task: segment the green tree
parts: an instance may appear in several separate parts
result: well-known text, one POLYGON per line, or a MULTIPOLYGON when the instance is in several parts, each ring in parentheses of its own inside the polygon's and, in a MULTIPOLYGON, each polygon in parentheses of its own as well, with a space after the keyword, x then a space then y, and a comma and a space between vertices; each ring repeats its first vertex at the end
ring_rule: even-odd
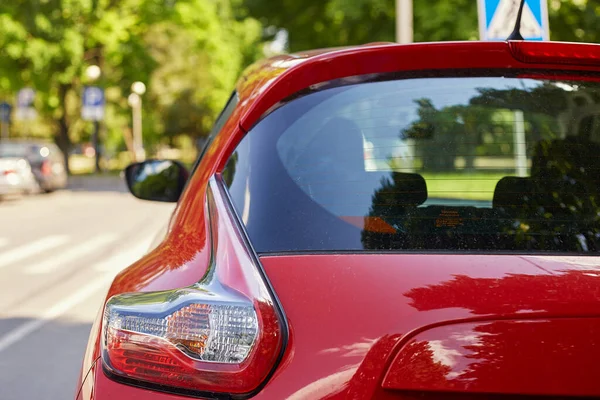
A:
POLYGON ((13 93, 25 85, 36 89, 38 94, 36 105, 42 119, 55 124, 56 141, 67 156, 72 144, 70 131, 78 117, 79 94, 85 81, 84 73, 86 65, 95 64, 100 65, 105 73, 104 79, 127 76, 127 68, 122 68, 124 63, 114 63, 116 57, 128 57, 129 70, 145 76, 151 65, 140 49, 135 30, 144 29, 144 21, 150 21, 152 6, 159 4, 158 0, 130 1, 44 0, 29 0, 16 2, 3 2, 0 6, 0 46, 3 50, 0 65, 3 77, 0 81, 0 90, 5 93, 13 93))
POLYGON ((422 164, 421 168, 425 171, 444 171, 453 170, 458 146, 461 141, 454 138, 458 135, 465 132, 464 119, 461 114, 462 109, 455 107, 446 107, 440 110, 436 109, 431 100, 426 98, 414 100, 418 107, 417 111, 419 118, 408 127, 402 131, 401 136, 404 138, 416 139, 415 153, 421 160, 422 164))
POLYGON ((251 19, 237 20, 231 8, 225 3, 197 1, 176 4, 174 18, 155 25, 149 30, 146 39, 152 57, 159 64, 151 76, 150 98, 153 111, 163 116, 163 132, 170 137, 185 133, 195 137, 200 137, 208 134, 216 116, 230 95, 242 69, 262 55, 260 43, 261 28, 257 21, 251 19))
POLYGON ((86 82, 84 69, 91 64, 99 65, 103 73, 98 84, 106 88, 107 108, 105 123, 106 144, 115 148, 123 145, 123 132, 127 130, 130 110, 127 101, 133 81, 144 81, 150 89, 145 98, 144 139, 150 143, 160 142, 165 132, 172 136, 179 134, 205 135, 232 88, 241 69, 261 55, 261 28, 257 21, 245 16, 242 7, 234 11, 228 0, 40 0, 23 0, 0 3, 0 95, 8 97, 24 86, 34 87, 38 93, 36 104, 42 122, 49 126, 57 143, 67 155, 74 140, 87 139, 92 126, 80 120, 80 94, 86 82))
MULTIPOLYGON (((361 44, 370 42, 395 40, 395 2, 390 0, 309 0, 300 2, 292 0, 283 0, 275 3, 269 0, 245 0, 252 15, 260 19, 266 26, 272 28, 266 30, 267 36, 271 36, 279 29, 286 29, 289 34, 289 49, 293 51, 315 48, 361 44)), ((432 0, 430 1, 413 1, 414 15, 414 40, 418 42, 428 41, 475 40, 479 38, 477 13, 477 2, 473 0, 432 0)), ((600 11, 600 0, 555 0, 548 2, 551 34, 552 40, 600 42, 600 33, 597 28, 600 11)))
POLYGON ((598 29, 600 14, 600 0, 553 0, 548 2, 549 8, 549 18, 551 38, 553 40, 596 43, 600 41, 600 32, 598 29))

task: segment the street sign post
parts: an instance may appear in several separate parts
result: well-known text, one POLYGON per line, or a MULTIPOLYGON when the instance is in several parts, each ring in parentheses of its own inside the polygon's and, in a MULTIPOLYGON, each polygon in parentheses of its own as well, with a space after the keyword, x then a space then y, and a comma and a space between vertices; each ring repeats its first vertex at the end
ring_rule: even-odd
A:
POLYGON ((7 139, 9 135, 9 127, 11 116, 11 112, 12 108, 10 104, 6 102, 0 102, 0 134, 2 139, 7 139))
POLYGON ((82 99, 82 117, 84 120, 95 121, 101 121, 104 117, 105 99, 104 92, 101 88, 94 86, 88 86, 84 88, 82 99))
POLYGON ((99 135, 100 121, 104 119, 105 105, 105 96, 104 91, 102 88, 94 86, 88 86, 84 88, 82 99, 82 119, 94 122, 94 128, 92 138, 92 142, 95 152, 95 171, 99 173, 100 167, 100 160, 101 156, 100 151, 100 140, 99 135))
POLYGON ((27 87, 18 91, 17 96, 16 109, 15 114, 15 118, 19 120, 32 120, 36 118, 37 114, 33 104, 35 99, 36 94, 34 89, 27 87))
MULTIPOLYGON (((514 28, 521 0, 478 0, 478 10, 480 33, 480 40, 506 40, 514 28)), ((523 9, 520 32, 525 40, 549 40, 549 29, 547 5, 547 0, 526 0, 523 9)))
POLYGON ((12 108, 10 104, 6 102, 1 102, 0 105, 0 121, 3 122, 9 123, 10 122, 11 110, 12 108))
MULTIPOLYGON (((521 0, 478 0, 478 12, 481 40, 507 40, 515 28, 521 0)), ((519 32, 524 40, 549 40, 549 28, 547 8, 547 0, 525 0, 523 7, 519 32)), ((514 121, 513 141, 515 150, 515 171, 518 176, 527 176, 527 164, 524 116, 522 109, 513 111, 514 121)))

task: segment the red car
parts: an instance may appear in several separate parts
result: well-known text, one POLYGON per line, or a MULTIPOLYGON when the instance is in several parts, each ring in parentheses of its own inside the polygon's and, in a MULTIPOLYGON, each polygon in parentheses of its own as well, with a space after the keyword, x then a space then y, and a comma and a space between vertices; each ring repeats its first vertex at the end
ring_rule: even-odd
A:
POLYGON ((83 365, 77 400, 126 399, 177 400, 189 397, 231 399, 427 399, 498 398, 600 396, 600 257, 600 45, 511 41, 400 45, 380 44, 279 56, 250 67, 238 83, 194 169, 189 173, 175 161, 152 160, 127 167, 126 176, 131 192, 141 199, 178 202, 164 239, 143 258, 116 276, 91 334, 83 365))

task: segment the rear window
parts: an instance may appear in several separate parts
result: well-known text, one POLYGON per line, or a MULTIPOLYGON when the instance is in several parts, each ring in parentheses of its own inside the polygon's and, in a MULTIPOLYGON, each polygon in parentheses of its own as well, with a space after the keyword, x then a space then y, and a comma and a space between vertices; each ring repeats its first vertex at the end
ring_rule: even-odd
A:
POLYGON ((56 145, 52 143, 46 143, 42 142, 38 143, 32 143, 28 142, 20 143, 0 143, 0 157, 25 157, 31 162, 40 162, 48 157, 54 161, 60 163, 64 162, 62 153, 56 145))
POLYGON ((315 251, 425 251, 540 253, 596 253, 600 246, 600 84, 591 78, 563 80, 556 78, 534 79, 506 76, 416 78, 366 82, 329 88, 308 94, 285 103, 258 123, 241 142, 222 173, 234 205, 259 253, 315 251))
POLYGON ((0 143, 0 157, 24 157, 28 155, 28 147, 22 144, 8 143, 0 143))

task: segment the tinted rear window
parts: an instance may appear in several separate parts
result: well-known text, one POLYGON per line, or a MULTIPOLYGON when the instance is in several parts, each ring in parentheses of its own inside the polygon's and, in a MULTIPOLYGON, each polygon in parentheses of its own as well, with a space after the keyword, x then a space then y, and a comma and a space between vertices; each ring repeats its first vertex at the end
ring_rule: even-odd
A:
POLYGON ((502 76, 489 77, 449 77, 405 79, 362 83, 331 88, 305 95, 278 108, 257 124, 242 141, 228 163, 223 175, 234 204, 258 252, 317 251, 419 251, 430 250, 476 252, 566 252, 597 253, 600 243, 600 84, 589 80, 530 79, 502 76))

